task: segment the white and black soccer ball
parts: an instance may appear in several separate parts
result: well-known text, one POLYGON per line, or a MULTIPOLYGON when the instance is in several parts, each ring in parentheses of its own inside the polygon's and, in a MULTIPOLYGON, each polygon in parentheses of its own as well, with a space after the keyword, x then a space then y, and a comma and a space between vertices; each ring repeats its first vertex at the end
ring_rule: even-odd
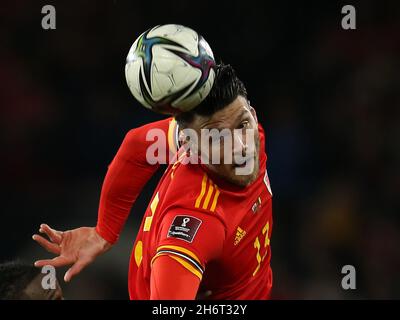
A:
POLYGON ((131 47, 126 60, 125 73, 127 84, 135 98, 145 107, 160 113, 175 115, 181 112, 189 111, 198 105, 208 95, 214 82, 215 74, 215 62, 212 50, 206 41, 196 31, 181 25, 169 24, 154 27, 141 34, 131 47))

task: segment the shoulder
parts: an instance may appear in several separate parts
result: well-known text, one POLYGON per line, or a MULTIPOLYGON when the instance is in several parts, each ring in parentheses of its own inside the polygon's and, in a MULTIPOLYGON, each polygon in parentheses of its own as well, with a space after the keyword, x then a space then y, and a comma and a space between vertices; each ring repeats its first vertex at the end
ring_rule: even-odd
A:
POLYGON ((134 128, 130 129, 126 134, 125 138, 126 142, 136 143, 139 139, 140 140, 146 141, 146 136, 150 130, 158 129, 163 131, 168 138, 169 133, 175 132, 176 128, 176 121, 172 117, 153 122, 134 128))
MULTIPOLYGON (((146 153, 153 145, 153 149, 157 150, 160 155, 160 163, 165 163, 166 159, 172 157, 176 152, 178 148, 178 127, 174 118, 166 118, 166 119, 154 122, 129 130, 126 134, 117 154, 120 157, 131 159, 136 159, 138 156, 143 162, 145 159, 146 153), (165 155, 165 159, 161 155, 165 155)), ((148 163, 151 165, 155 163, 148 163)))
POLYGON ((174 169, 172 166, 167 174, 170 174, 171 179, 166 196, 172 198, 175 206, 184 207, 190 210, 194 210, 205 213, 215 215, 217 210, 216 210, 220 201, 221 190, 201 167, 200 165, 186 165, 178 163, 174 169))
POLYGON ((189 208, 188 206, 175 204, 164 211, 159 225, 157 238, 156 253, 155 257, 166 254, 182 258, 191 263, 193 268, 187 268, 201 278, 204 271, 205 266, 208 261, 218 258, 222 252, 226 236, 226 228, 223 222, 219 219, 217 215, 210 215, 206 210, 189 208), (198 272, 193 272, 196 268, 198 272))

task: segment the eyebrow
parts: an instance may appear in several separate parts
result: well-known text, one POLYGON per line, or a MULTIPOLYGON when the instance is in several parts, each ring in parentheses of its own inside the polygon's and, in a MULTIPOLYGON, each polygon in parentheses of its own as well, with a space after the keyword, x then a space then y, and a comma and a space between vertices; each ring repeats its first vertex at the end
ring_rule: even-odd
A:
MULTIPOLYGON (((246 108, 242 109, 242 111, 237 118, 238 120, 234 122, 235 126, 243 117, 249 110, 246 107, 247 106, 242 106, 246 108)), ((222 130, 227 128, 214 127, 210 128, 206 125, 203 127, 200 128, 203 129, 216 129, 221 131, 222 130)))
POLYGON ((236 121, 235 122, 235 126, 237 125, 248 112, 248 109, 246 108, 244 109, 243 109, 239 116, 238 116, 236 121))
POLYGON ((245 109, 242 109, 242 111, 238 118, 238 119, 242 119, 244 115, 248 113, 249 110, 245 107, 245 109))

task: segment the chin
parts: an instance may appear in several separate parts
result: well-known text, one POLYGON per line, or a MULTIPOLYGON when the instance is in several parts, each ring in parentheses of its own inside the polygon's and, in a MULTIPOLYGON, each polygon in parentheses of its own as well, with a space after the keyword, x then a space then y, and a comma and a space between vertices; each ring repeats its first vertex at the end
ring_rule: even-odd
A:
POLYGON ((259 165, 256 165, 252 174, 248 175, 237 176, 236 174, 234 178, 233 177, 234 182, 233 183, 239 186, 246 187, 252 183, 256 180, 259 174, 259 165))
POLYGON ((249 179, 247 180, 243 180, 235 181, 234 184, 240 187, 243 187, 244 188, 248 186, 252 181, 249 179))
POLYGON ((241 175, 239 179, 238 176, 234 176, 236 177, 231 179, 231 183, 241 187, 246 187, 256 180, 258 174, 251 174, 253 175, 242 176, 241 175))

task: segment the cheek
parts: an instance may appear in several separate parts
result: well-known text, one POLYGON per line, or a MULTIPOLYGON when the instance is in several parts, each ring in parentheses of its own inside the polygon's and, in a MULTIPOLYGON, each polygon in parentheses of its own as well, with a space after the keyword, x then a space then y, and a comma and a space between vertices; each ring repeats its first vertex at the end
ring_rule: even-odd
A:
POLYGON ((223 144, 219 145, 218 144, 216 145, 210 145, 209 151, 209 155, 208 155, 210 160, 210 164, 214 164, 212 163, 212 159, 214 159, 217 161, 213 163, 216 165, 218 165, 218 159, 219 161, 219 165, 223 164, 224 162, 224 148, 223 144))
POLYGON ((222 178, 229 178, 234 175, 234 171, 232 170, 232 166, 221 163, 222 164, 211 164, 207 165, 208 169, 216 175, 222 178))
POLYGON ((254 136, 254 140, 255 152, 258 153, 259 151, 260 142, 259 138, 259 134, 258 130, 255 130, 254 136))

